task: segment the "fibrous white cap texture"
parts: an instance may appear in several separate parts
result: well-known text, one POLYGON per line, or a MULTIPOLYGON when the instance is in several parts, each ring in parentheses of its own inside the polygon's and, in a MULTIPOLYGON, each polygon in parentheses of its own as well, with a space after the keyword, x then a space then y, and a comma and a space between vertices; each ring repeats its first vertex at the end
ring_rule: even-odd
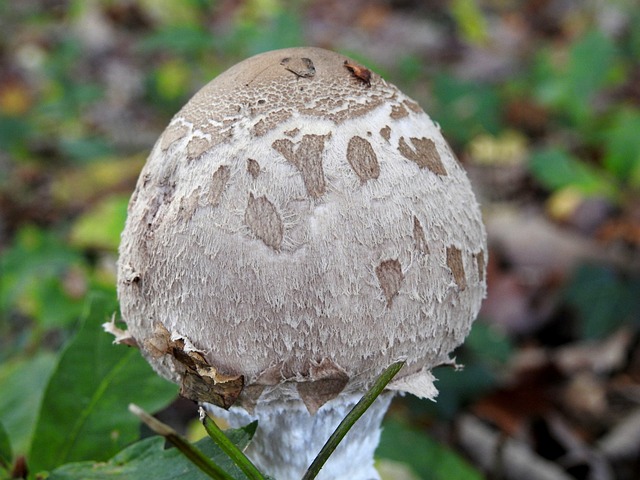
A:
POLYGON ((340 394, 363 392, 390 363, 403 359, 408 363, 388 388, 430 398, 436 395, 431 368, 450 361, 449 353, 465 339, 485 294, 486 237, 479 208, 466 175, 437 126, 417 104, 391 84, 342 55, 317 48, 296 48, 265 53, 239 63, 209 83, 177 113, 152 150, 132 197, 120 248, 118 289, 122 314, 129 332, 157 371, 182 385, 184 396, 226 407, 236 404, 250 410, 270 401, 301 400, 311 414, 340 394))

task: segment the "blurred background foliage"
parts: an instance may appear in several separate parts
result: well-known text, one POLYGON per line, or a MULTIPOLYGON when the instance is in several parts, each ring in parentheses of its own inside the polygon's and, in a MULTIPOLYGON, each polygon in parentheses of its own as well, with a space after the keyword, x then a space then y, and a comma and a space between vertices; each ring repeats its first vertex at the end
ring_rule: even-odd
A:
MULTIPOLYGON (((418 101, 439 124, 470 175, 485 210, 490 239, 489 295, 480 320, 456 359, 467 367, 459 372, 447 367, 438 368, 439 403, 429 404, 410 399, 397 402, 380 451, 391 478, 471 478, 489 467, 478 464, 474 467, 448 447, 454 422, 469 411, 510 434, 530 423, 530 416, 506 407, 498 396, 521 389, 546 394, 561 388, 570 393, 576 372, 557 359, 589 342, 593 352, 617 339, 619 361, 591 373, 596 389, 610 399, 602 411, 589 411, 591 425, 566 421, 590 444, 615 427, 621 415, 638 407, 640 383, 638 339, 640 303, 640 8, 635 0, 431 0, 325 1, 243 0, 0 0, 0 226, 0 422, 0 471, 10 471, 20 454, 38 468, 52 469, 69 460, 105 460, 132 439, 132 421, 102 444, 92 436, 91 448, 53 459, 41 445, 58 427, 49 419, 65 388, 90 399, 94 393, 74 390, 77 383, 91 383, 92 371, 72 372, 65 357, 85 332, 116 314, 115 261, 128 199, 147 154, 173 114, 205 83, 239 60, 259 52, 296 45, 313 45, 341 51, 372 68, 418 101), (555 370, 544 379, 513 381, 522 371, 522 358, 533 351, 547 355, 532 370, 555 370), (442 468, 425 468, 425 451, 434 459, 451 457, 442 468), (400 438, 423 437, 398 449, 400 438), (67 379, 58 389, 51 379, 67 379), (12 449, 3 446, 4 430, 12 449)), ((163 394, 143 393, 140 402, 155 410, 170 404, 176 389, 155 385, 163 394)), ((107 398, 104 408, 90 407, 89 416, 122 415, 107 398)), ((634 460, 611 468, 619 478, 632 478, 634 460)), ((186 417, 179 402, 163 414, 177 421, 186 417)), ((127 375, 143 375, 151 383, 152 372, 139 364, 127 375)), ((107 371, 115 360, 106 354, 93 367, 107 371)), ((594 464, 581 460, 588 468, 567 478, 587 478, 594 464)), ((553 404, 553 411, 575 408, 575 404, 553 404)), ((531 449, 549 461, 557 460, 531 445, 531 449)))

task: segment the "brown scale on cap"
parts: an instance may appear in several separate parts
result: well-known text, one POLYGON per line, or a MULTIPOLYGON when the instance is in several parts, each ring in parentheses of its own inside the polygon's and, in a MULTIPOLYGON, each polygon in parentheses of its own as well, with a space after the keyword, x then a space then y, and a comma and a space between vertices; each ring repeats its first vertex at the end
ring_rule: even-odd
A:
POLYGON ((404 277, 400 262, 396 259, 389 260, 385 260, 378 265, 375 270, 380 285, 386 299, 387 307, 391 307, 393 299, 398 293, 402 284, 404 277))
POLYGON ((161 138, 161 149, 165 151, 175 142, 185 137, 189 132, 189 128, 185 125, 179 124, 175 124, 167 128, 163 134, 161 138))
POLYGON ((287 139, 276 140, 271 146, 300 171, 308 194, 313 198, 317 198, 324 194, 326 188, 322 162, 322 157, 325 141, 331 135, 304 135, 301 141, 296 145, 291 140, 287 139))
POLYGON ((260 173, 260 164, 254 159, 249 158, 247 161, 247 170, 251 176, 255 179, 257 178, 260 173))
POLYGON ((485 279, 485 264, 484 253, 485 252, 481 251, 476 254, 474 254, 474 257, 476 261, 478 274, 478 278, 482 281, 486 280, 485 279))
POLYGON ((284 229, 282 220, 275 207, 265 196, 254 198, 253 194, 250 194, 244 218, 246 224, 254 235, 260 239, 268 246, 275 250, 279 250, 282 242, 284 229))
POLYGON ((400 137, 398 150, 404 157, 416 163, 421 168, 426 168, 439 175, 447 175, 447 172, 441 160, 433 140, 426 138, 410 138, 413 148, 409 146, 404 137, 400 137))
POLYGON ((216 206, 219 205, 221 196, 230 178, 230 170, 228 166, 221 165, 213 174, 210 186, 209 197, 209 201, 212 206, 216 206))
POLYGON ((380 168, 375 151, 370 142, 363 138, 358 136, 354 136, 349 141, 347 149, 347 160, 356 174, 360 179, 362 183, 372 179, 377 179, 380 173, 380 168))
POLYGON ((461 290, 465 290, 467 286, 467 281, 464 268, 462 256, 462 251, 454 246, 448 246, 446 251, 446 255, 447 265, 451 271, 455 282, 461 290))
POLYGON ((281 60, 281 64, 289 71, 300 77, 307 78, 314 76, 316 72, 315 68, 311 59, 304 57, 287 57, 281 60))
POLYGON ((210 145, 210 141, 205 138, 201 137, 193 137, 189 142, 187 146, 187 159, 194 159, 200 157, 203 153, 209 149, 210 145))
POLYGON ((380 129, 380 134, 387 142, 390 140, 391 132, 391 128, 387 125, 384 126, 384 127, 380 129))
POLYGON ((336 397, 344 388, 347 384, 349 379, 348 373, 329 358, 325 358, 318 362, 310 362, 308 368, 306 378, 310 381, 305 381, 297 383, 297 391, 311 414, 315 414, 320 407, 330 400, 336 397))
POLYGON ((421 108, 419 104, 413 101, 406 99, 402 103, 414 113, 424 113, 423 109, 421 108))
POLYGON ((400 105, 393 105, 391 110, 390 117, 391 119, 396 120, 403 118, 409 115, 409 113, 405 107, 403 105, 399 104, 400 105))

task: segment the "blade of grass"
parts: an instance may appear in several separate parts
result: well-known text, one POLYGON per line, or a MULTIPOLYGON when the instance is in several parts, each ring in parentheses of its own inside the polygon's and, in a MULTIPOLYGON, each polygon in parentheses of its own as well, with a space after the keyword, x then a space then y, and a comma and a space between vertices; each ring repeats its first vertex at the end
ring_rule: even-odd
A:
POLYGON ((234 478, 205 456, 202 452, 192 445, 169 426, 161 422, 146 412, 138 406, 134 404, 129 404, 129 411, 135 415, 156 433, 164 437, 170 442, 195 465, 206 474, 215 480, 235 480, 234 478))
POLYGON ((384 370, 373 385, 345 417, 327 441, 312 463, 301 480, 311 480, 315 478, 330 456, 344 437, 355 423, 365 412, 404 365, 405 361, 400 361, 393 364, 384 370))
POLYGON ((200 419, 208 434, 213 440, 242 471, 250 480, 266 480, 262 474, 241 450, 232 442, 229 439, 213 420, 208 416, 202 407, 199 408, 200 419))

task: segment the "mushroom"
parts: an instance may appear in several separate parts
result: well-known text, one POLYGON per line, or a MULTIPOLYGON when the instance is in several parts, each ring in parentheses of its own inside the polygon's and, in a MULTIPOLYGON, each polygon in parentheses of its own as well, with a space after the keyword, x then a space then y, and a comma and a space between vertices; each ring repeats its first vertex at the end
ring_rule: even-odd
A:
POLYGON ((319 479, 377 479, 372 457, 378 442, 382 418, 395 392, 406 392, 431 400, 437 395, 431 368, 452 362, 449 355, 466 338, 485 293, 486 236, 478 206, 465 173, 435 124, 419 105, 381 77, 340 54, 316 48, 292 48, 260 54, 234 65, 203 88, 176 114, 152 150, 131 199, 119 253, 118 293, 129 336, 157 372, 180 385, 182 395, 198 402, 236 426, 258 418, 260 427, 247 452, 260 468, 279 480, 299 479, 341 419, 387 366, 401 359, 407 364, 350 432, 322 470, 319 479))

